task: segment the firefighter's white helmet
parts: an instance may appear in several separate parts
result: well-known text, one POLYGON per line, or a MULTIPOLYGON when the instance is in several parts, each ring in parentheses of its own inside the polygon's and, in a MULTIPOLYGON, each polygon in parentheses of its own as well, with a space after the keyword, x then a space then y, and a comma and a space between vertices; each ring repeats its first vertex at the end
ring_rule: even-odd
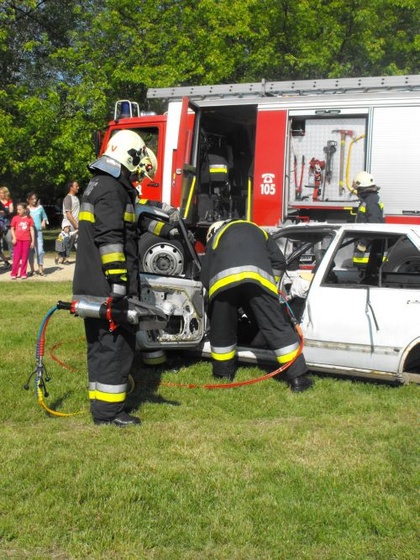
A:
POLYGON ((206 239, 206 240, 208 243, 210 239, 218 229, 220 229, 225 223, 225 221, 217 221, 210 225, 210 226, 207 232, 206 239))
POLYGON ((133 172, 137 170, 141 161, 144 159, 147 154, 145 143, 141 137, 135 132, 131 130, 120 130, 113 135, 110 139, 103 155, 113 159, 125 167, 131 172, 133 172))
POLYGON ((354 190, 363 189, 376 186, 374 178, 371 174, 365 171, 360 171, 355 177, 353 183, 353 188, 354 190))

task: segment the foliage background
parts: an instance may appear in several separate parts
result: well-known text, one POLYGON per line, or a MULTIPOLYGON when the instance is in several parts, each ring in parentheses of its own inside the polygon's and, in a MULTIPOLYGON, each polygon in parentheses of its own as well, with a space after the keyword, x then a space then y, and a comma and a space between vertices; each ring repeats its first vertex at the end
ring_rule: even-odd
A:
POLYGON ((0 0, 0 183, 9 186, 15 200, 25 197, 27 191, 34 188, 46 204, 65 194, 65 184, 74 177, 83 185, 88 179, 86 164, 94 158, 92 134, 110 119, 115 101, 124 98, 136 99, 144 109, 162 109, 147 104, 145 96, 148 87, 160 87, 273 80, 308 79, 378 75, 415 74, 419 72, 420 30, 420 13, 417 0, 193 0, 21 0, 0 0))

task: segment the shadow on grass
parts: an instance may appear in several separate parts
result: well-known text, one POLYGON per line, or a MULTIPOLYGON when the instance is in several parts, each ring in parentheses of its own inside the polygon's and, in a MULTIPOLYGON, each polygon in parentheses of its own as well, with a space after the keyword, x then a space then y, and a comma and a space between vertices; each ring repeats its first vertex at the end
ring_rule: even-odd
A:
POLYGON ((175 406, 182 405, 179 401, 166 399, 157 393, 162 382, 162 376, 167 372, 175 373, 183 367, 188 366, 188 362, 194 363, 194 358, 186 356, 181 353, 172 354, 168 353, 166 362, 160 366, 152 367, 143 364, 140 351, 136 355, 130 372, 135 384, 134 390, 128 396, 126 402, 126 407, 132 411, 137 410, 145 403, 160 404, 175 406))

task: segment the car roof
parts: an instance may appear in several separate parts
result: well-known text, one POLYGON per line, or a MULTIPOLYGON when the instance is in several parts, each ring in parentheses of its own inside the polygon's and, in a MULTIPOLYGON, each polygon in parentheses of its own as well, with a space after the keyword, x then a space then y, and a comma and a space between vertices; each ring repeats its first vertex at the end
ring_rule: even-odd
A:
POLYGON ((266 230, 273 234, 285 234, 288 232, 302 232, 309 231, 322 233, 321 232, 345 231, 356 232, 360 231, 367 232, 406 234, 410 232, 413 232, 420 236, 420 225, 400 224, 374 223, 365 224, 361 223, 347 223, 311 222, 310 223, 306 223, 286 225, 266 230))

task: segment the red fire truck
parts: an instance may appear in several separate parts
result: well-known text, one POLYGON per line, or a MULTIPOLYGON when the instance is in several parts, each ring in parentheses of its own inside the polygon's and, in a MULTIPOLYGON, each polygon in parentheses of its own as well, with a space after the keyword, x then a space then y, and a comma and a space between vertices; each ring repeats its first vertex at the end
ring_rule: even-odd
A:
POLYGON ((387 222, 420 223, 420 75, 255 83, 149 89, 147 97, 165 104, 166 112, 160 115, 141 112, 137 103, 126 100, 116 102, 114 119, 109 123, 98 149, 101 153, 114 131, 127 128, 137 131, 157 156, 158 170, 153 180, 145 180, 142 186, 143 197, 163 201, 180 208, 188 226, 197 230, 215 220, 234 218, 250 219, 262 226, 277 226, 288 221, 353 221, 358 201, 352 190, 352 178, 361 170, 370 171, 381 188, 380 195, 384 205, 387 222))

